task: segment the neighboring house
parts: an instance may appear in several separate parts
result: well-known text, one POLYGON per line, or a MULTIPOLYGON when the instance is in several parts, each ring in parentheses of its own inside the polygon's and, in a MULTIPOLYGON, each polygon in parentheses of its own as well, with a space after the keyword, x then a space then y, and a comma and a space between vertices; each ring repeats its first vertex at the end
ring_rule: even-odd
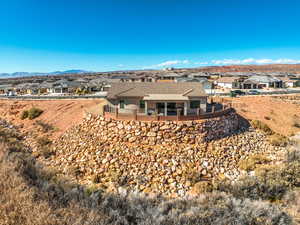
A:
POLYGON ((51 92, 50 90, 52 87, 52 83, 48 81, 45 81, 41 83, 40 86, 40 91, 39 89, 40 94, 46 94, 51 92))
POLYGON ((40 84, 38 83, 21 83, 23 84, 19 84, 15 86, 15 90, 18 94, 22 94, 35 95, 39 93, 40 84))
POLYGON ((256 76, 252 76, 245 80, 244 81, 243 83, 246 84, 251 83, 254 85, 255 83, 255 87, 260 89, 261 88, 282 88, 282 81, 279 79, 271 76, 263 75, 254 75, 256 76))
POLYGON ((177 79, 183 77, 183 75, 175 73, 170 73, 166 74, 163 74, 158 76, 157 78, 157 82, 172 82, 177 79))
POLYGON ((66 93, 75 92, 77 88, 81 87, 82 86, 78 83, 74 81, 69 81, 65 79, 62 79, 57 81, 53 83, 52 82, 51 88, 49 90, 50 93, 66 93))
POLYGON ((188 77, 191 78, 208 78, 206 79, 210 78, 210 74, 208 74, 201 72, 197 72, 199 73, 194 73, 188 74, 188 77))
POLYGON ((259 87, 259 82, 255 81, 256 80, 247 79, 243 81, 241 86, 242 86, 243 89, 258 89, 259 87))
POLYGON ((111 105, 119 109, 119 113, 125 113, 133 109, 137 110, 138 113, 149 115, 149 114, 166 115, 164 116, 177 115, 178 110, 183 115, 196 115, 201 108, 201 112, 206 112, 207 96, 201 83, 197 82, 167 83, 159 83, 145 82, 143 83, 112 83, 111 87, 108 91, 107 98, 111 105))
POLYGON ((186 77, 188 78, 178 78, 174 81, 177 82, 197 82, 201 83, 204 89, 212 89, 212 84, 209 80, 208 82, 208 79, 204 77, 198 78, 190 78, 186 77))
POLYGON ((111 83, 116 83, 121 82, 121 80, 117 78, 112 79, 110 78, 104 77, 100 77, 98 78, 97 78, 90 80, 89 85, 90 89, 92 92, 99 91, 106 91, 111 87, 111 83))
POLYGON ((239 77, 222 77, 218 79, 215 82, 216 85, 222 88, 236 89, 240 88, 241 78, 239 77))
POLYGON ((14 90, 13 86, 10 84, 1 84, 0 87, 0 94, 4 94, 15 93, 14 90))
POLYGON ((294 79, 292 79, 288 77, 279 77, 281 78, 277 78, 279 79, 283 82, 283 86, 287 88, 292 87, 299 87, 300 85, 300 80, 294 79))

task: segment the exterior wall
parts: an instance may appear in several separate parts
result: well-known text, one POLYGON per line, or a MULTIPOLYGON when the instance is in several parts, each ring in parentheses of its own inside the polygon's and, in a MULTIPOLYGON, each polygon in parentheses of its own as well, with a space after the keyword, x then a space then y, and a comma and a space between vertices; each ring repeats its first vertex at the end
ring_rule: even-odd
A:
MULTIPOLYGON (((200 106, 201 112, 206 112, 207 110, 207 97, 201 97, 199 98, 190 98, 190 101, 195 101, 199 100, 200 102, 200 106)), ((190 102, 188 102, 187 107, 189 113, 192 114, 193 114, 197 113, 197 109, 191 109, 190 104, 190 102)))
POLYGON ((129 111, 133 109, 133 108, 129 106, 132 105, 136 105, 138 110, 139 108, 141 98, 122 98, 115 100, 111 100, 109 101, 110 105, 113 105, 118 107, 120 113, 132 113, 132 111, 129 111), (120 106, 120 100, 124 100, 124 109, 121 109, 120 106))
POLYGON ((230 88, 230 90, 233 86, 232 83, 218 83, 216 84, 220 87, 226 88, 230 88))
MULTIPOLYGON (((147 109, 150 110, 150 109, 155 110, 156 108, 156 103, 159 102, 175 102, 179 104, 183 104, 185 105, 185 106, 187 114, 196 114, 197 110, 198 109, 191 109, 190 106, 190 101, 191 101, 195 101, 199 100, 200 102, 200 108, 202 112, 206 112, 207 99, 206 95, 205 97, 194 98, 190 98, 190 100, 185 103, 182 101, 147 101, 147 109)), ((133 108, 129 106, 132 105, 136 105, 139 110, 140 113, 144 109, 140 109, 140 100, 141 102, 142 98, 121 98, 119 99, 110 101, 111 104, 116 106, 119 108, 119 112, 122 113, 129 113, 128 109, 132 109, 133 108), (124 100, 124 109, 120 109, 120 100, 124 100)))
POLYGON ((100 137, 106 139, 107 141, 122 142, 133 142, 141 144, 145 144, 188 143, 201 143, 224 137, 236 131, 239 126, 239 119, 237 114, 233 111, 228 114, 215 118, 195 121, 157 121, 145 122, 129 120, 115 120, 111 118, 106 118, 99 116, 94 117, 90 115, 89 123, 93 124, 97 124, 97 131, 100 137))
POLYGON ((285 82, 284 85, 286 87, 295 87, 293 82, 285 82))

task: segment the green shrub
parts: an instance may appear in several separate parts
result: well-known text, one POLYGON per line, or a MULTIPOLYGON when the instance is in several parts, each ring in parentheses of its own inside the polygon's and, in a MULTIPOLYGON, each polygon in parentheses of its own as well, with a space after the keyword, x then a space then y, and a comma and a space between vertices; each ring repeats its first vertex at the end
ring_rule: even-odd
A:
POLYGON ((43 112, 44 111, 38 108, 32 107, 32 108, 28 110, 28 119, 32 120, 40 116, 43 112))
POLYGON ((256 120, 252 120, 251 123, 252 127, 256 129, 258 129, 264 132, 269 135, 275 134, 274 133, 267 124, 263 123, 262 121, 256 120))
POLYGON ((202 182, 198 182, 192 187, 192 191, 193 193, 198 195, 201 194, 208 192, 212 192, 213 190, 213 185, 208 181, 200 181, 202 182))
POLYGON ((27 118, 28 118, 28 111, 26 110, 25 109, 22 113, 20 118, 23 120, 27 118))
POLYGON ((278 134, 274 134, 270 136, 269 135, 268 139, 271 144, 275 146, 281 146, 283 147, 287 145, 288 141, 288 140, 285 136, 278 134))
POLYGON ((37 125, 41 127, 43 132, 48 132, 54 130, 54 127, 51 125, 44 122, 40 120, 37 120, 36 122, 36 126, 37 125))
POLYGON ((240 169, 243 170, 248 171, 246 172, 252 171, 259 165, 261 165, 270 162, 270 160, 266 157, 262 155, 258 154, 254 154, 256 155, 252 155, 247 158, 240 161, 239 164, 238 163, 240 169))
POLYGON ((215 185, 216 190, 223 191, 231 194, 237 198, 244 198, 269 200, 273 201, 280 200, 285 196, 285 194, 294 189, 300 187, 300 154, 299 150, 294 152, 289 152, 286 157, 286 161, 282 164, 278 165, 264 165, 260 166, 255 169, 255 176, 245 176, 241 178, 233 184, 229 180, 224 180, 219 182, 215 185))
POLYGON ((40 137, 39 139, 38 137, 36 141, 37 143, 40 147, 49 146, 51 143, 52 145, 52 142, 49 138, 45 137, 40 137))

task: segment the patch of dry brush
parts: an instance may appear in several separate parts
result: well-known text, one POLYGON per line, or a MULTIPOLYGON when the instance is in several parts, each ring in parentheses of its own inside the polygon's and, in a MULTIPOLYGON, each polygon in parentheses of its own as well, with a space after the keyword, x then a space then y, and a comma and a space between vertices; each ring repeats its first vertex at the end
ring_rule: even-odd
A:
POLYGON ((260 224, 292 224, 292 219, 277 206, 266 201, 250 200, 242 195, 238 198, 228 194, 218 192, 208 193, 196 198, 186 199, 165 199, 161 197, 146 197, 140 194, 127 194, 119 195, 105 194, 99 190, 89 191, 84 187, 71 183, 56 176, 54 172, 41 167, 30 154, 25 152, 22 145, 14 146, 18 142, 10 142, 10 138, 18 134, 13 131, 10 135, 3 131, 4 136, 1 140, 0 151, 0 224, 30 225, 35 224, 41 225, 60 224, 76 224, 80 225, 99 224, 181 224, 247 224, 251 225, 260 224))

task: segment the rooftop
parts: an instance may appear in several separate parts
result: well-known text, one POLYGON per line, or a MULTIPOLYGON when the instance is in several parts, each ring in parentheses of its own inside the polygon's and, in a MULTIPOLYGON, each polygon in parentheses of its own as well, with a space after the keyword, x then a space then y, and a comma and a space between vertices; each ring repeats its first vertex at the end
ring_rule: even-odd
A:
POLYGON ((143 83, 115 83, 111 84, 111 87, 108 92, 108 98, 113 99, 119 97, 140 97, 149 96, 156 97, 159 95, 178 95, 182 96, 191 97, 205 96, 207 95, 204 90, 202 84, 197 82, 170 83, 156 83, 147 82, 143 83))
POLYGON ((230 83, 234 82, 239 79, 241 78, 239 77, 222 77, 218 79, 217 82, 220 83, 230 83))

